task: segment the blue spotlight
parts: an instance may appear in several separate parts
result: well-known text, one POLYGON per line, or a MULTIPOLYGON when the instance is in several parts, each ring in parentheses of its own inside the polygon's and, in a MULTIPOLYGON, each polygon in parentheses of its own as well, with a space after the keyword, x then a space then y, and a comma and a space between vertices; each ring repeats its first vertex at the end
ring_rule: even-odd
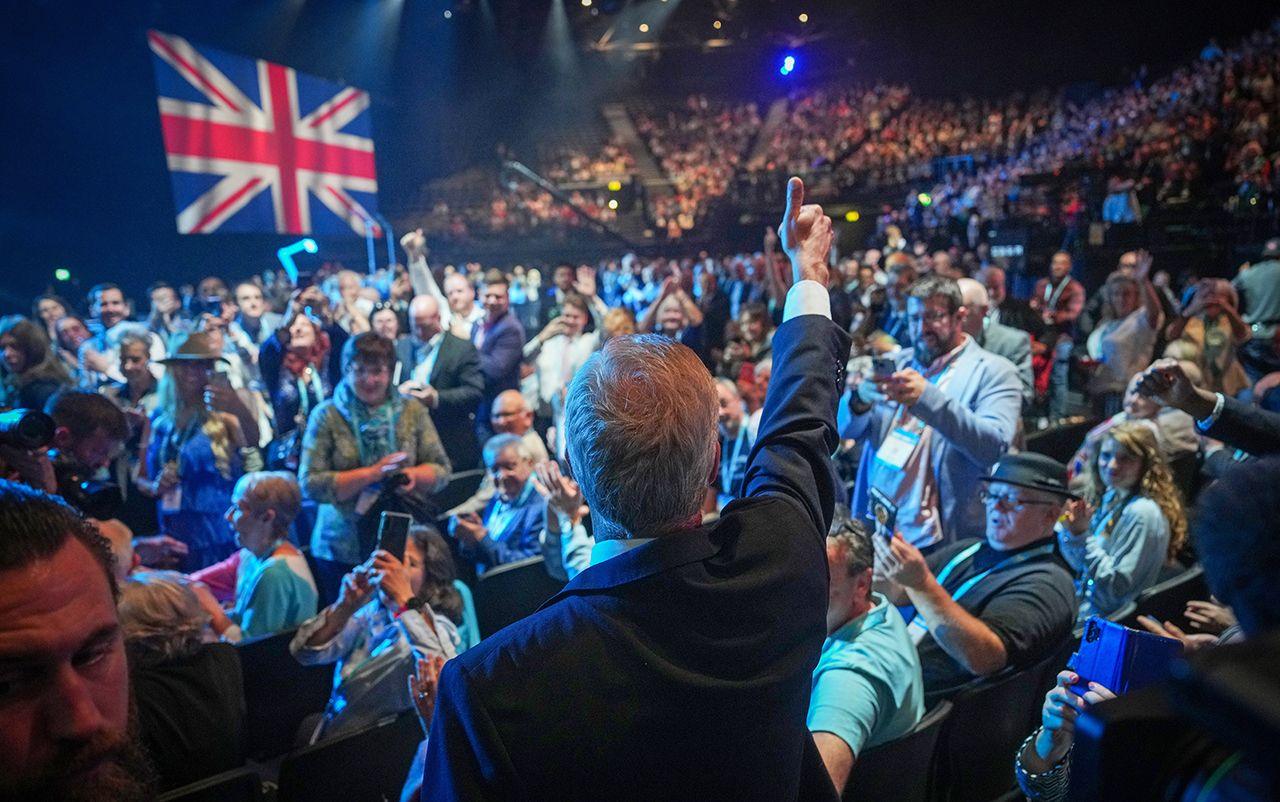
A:
POLYGON ((789 76, 796 68, 797 61, 794 55, 789 53, 785 55, 779 69, 779 73, 784 76, 789 76))

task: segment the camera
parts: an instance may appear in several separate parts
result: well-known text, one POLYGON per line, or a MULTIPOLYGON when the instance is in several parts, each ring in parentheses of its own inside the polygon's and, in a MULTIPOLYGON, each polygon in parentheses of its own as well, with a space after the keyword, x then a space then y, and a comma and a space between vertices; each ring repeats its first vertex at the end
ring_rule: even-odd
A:
POLYGON ((29 409, 12 409, 0 414, 0 444, 29 451, 46 447, 52 443, 56 426, 52 418, 43 412, 29 409))
POLYGON ((107 520, 120 517, 124 500, 119 485, 109 482, 84 478, 79 467, 60 460, 54 460, 54 470, 58 493, 65 501, 88 517, 100 520, 107 520))

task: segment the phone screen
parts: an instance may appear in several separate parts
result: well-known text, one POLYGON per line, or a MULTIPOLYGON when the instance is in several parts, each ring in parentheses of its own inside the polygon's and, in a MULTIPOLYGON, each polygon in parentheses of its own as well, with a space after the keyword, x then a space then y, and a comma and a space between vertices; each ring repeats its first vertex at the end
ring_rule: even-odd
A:
POLYGON ((381 513, 378 535, 378 548, 386 551, 394 556, 399 560, 403 561, 408 531, 413 519, 409 514, 385 511, 381 513))

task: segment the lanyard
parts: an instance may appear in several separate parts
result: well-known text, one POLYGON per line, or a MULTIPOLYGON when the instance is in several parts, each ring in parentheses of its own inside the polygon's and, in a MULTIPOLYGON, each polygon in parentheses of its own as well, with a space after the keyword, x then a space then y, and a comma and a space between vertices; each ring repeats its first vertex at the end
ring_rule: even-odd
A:
MULTIPOLYGON (((1051 541, 1039 547, 1005 558, 990 568, 965 581, 951 595, 953 601, 958 601, 980 582, 992 574, 1013 568, 1035 558, 1052 553, 1055 543, 1051 541)), ((945 583, 954 570, 967 561, 980 549, 982 542, 972 545, 953 557, 937 576, 938 583, 945 587, 945 583)), ((927 626, 922 620, 917 611, 910 622, 911 626, 927 630, 927 626)))
MULTIPOLYGON (((298 423, 304 427, 309 417, 311 406, 307 384, 302 377, 296 377, 297 387, 300 402, 298 423)), ((310 373, 310 388, 314 393, 317 401, 322 400, 324 395, 318 372, 312 367, 308 366, 303 373, 310 373)))
POLYGON ((732 494, 732 474, 733 468, 737 463, 742 448, 745 443, 748 425, 748 420, 740 420, 738 433, 732 453, 727 462, 722 455, 721 478, 721 491, 727 494, 732 494))
POLYGON ((1051 280, 1046 283, 1046 287, 1044 299, 1049 310, 1051 311, 1056 307, 1057 303, 1065 289, 1071 281, 1071 276, 1066 276, 1056 289, 1053 285, 1051 280))

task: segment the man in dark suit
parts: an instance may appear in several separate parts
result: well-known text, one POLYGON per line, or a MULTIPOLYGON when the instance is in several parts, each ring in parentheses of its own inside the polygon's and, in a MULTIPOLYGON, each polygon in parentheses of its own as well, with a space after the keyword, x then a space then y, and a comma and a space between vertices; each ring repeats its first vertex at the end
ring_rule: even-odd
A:
POLYGON ((775 371, 744 481, 744 498, 727 506, 719 522, 702 527, 700 510, 706 489, 718 466, 717 405, 713 382, 693 351, 663 336, 614 337, 574 378, 567 401, 568 460, 591 512, 596 543, 589 566, 536 614, 490 637, 445 665, 428 744, 423 799, 836 799, 805 722, 812 675, 824 637, 828 579, 824 542, 839 484, 828 456, 839 443, 834 416, 850 339, 830 322, 826 281, 832 222, 815 206, 803 206, 803 184, 793 177, 781 234, 795 277, 774 342, 775 371))
POLYGON ((401 367, 399 389, 402 395, 414 397, 426 406, 455 472, 475 468, 479 462, 479 442, 476 436, 476 411, 483 395, 484 381, 478 354, 472 344, 443 330, 439 301, 431 295, 418 295, 410 304, 409 313, 413 334, 396 342, 397 358, 401 367))
POLYGON ((492 433, 488 421, 488 413, 493 401, 499 393, 509 389, 518 389, 525 334, 523 327, 510 309, 508 277, 499 270, 491 269, 485 275, 485 286, 481 298, 486 311, 485 318, 473 325, 470 339, 479 353, 481 371, 484 377, 484 393, 476 414, 476 428, 481 440, 487 440, 492 433))

